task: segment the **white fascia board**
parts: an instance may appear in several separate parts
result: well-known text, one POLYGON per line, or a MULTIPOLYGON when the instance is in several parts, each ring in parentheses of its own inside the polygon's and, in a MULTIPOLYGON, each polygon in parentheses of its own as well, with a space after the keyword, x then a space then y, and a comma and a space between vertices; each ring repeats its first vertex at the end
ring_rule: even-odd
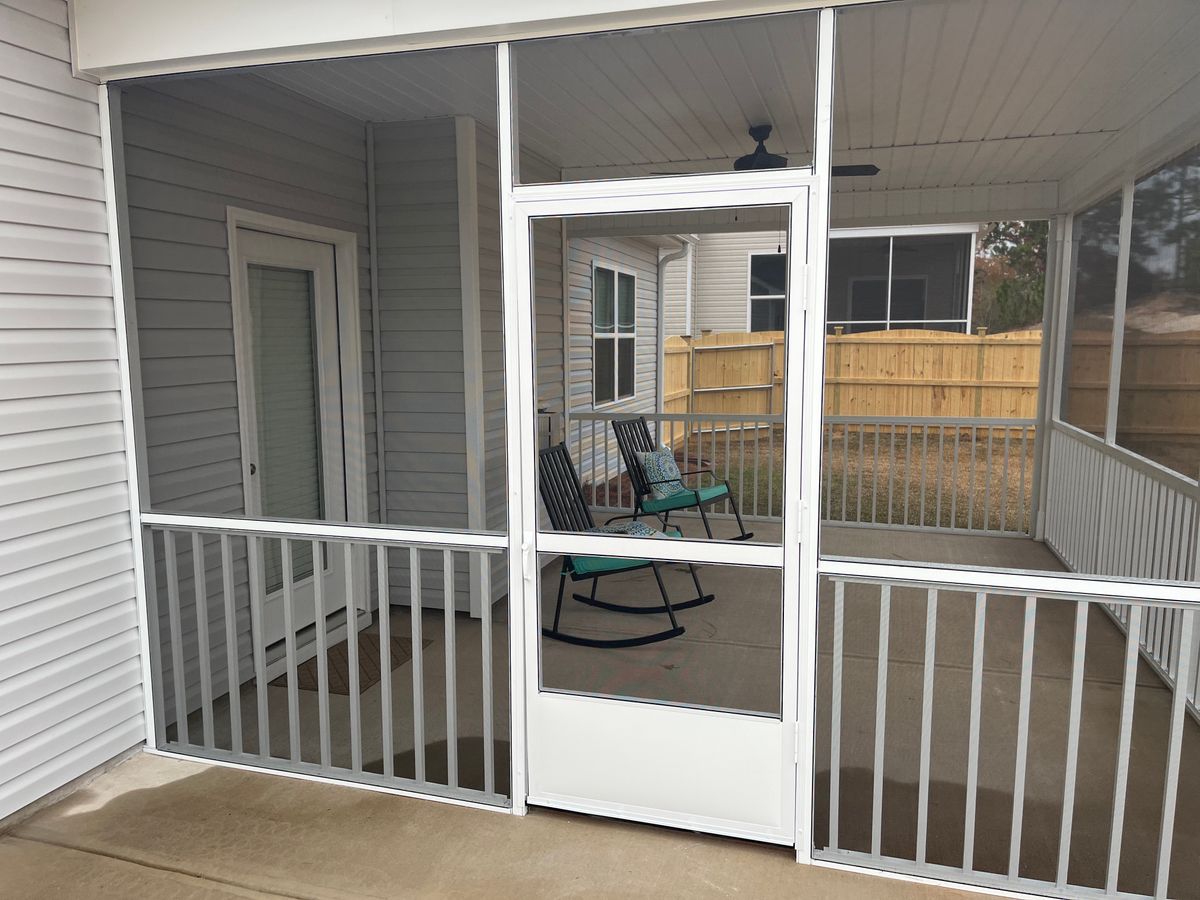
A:
POLYGON ((220 69, 285 62, 457 46, 669 24, 860 3, 864 0, 645 0, 577 0, 563 16, 564 6, 545 0, 519 0, 507 4, 470 0, 449 4, 421 4, 406 0, 343 0, 335 5, 322 0, 212 0, 204 4, 164 3, 159 0, 70 0, 77 70, 105 80, 220 69))

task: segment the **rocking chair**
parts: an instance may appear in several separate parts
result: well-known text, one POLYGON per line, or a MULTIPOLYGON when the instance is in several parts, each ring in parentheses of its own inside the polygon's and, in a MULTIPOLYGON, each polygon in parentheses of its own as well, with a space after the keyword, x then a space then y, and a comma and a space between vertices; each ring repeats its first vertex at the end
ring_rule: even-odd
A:
POLYGON ((708 475, 714 483, 707 486, 688 487, 676 478, 665 481, 650 481, 638 454, 650 452, 658 449, 653 441, 645 416, 630 419, 614 420, 612 424, 620 452, 633 487, 634 509, 631 517, 635 522, 643 513, 658 517, 665 529, 670 527, 669 516, 672 511, 697 508, 709 539, 714 537, 705 508, 727 500, 735 516, 740 533, 733 540, 745 541, 753 538, 753 532, 746 532, 737 504, 727 480, 721 479, 709 468, 680 473, 680 478, 708 475), (665 496, 657 497, 653 487, 677 480, 680 489, 665 496))
MULTIPOLYGON (((575 645, 600 648, 623 648, 641 646, 666 640, 684 634, 685 628, 677 622, 675 611, 710 603, 714 595, 704 593, 694 566, 687 564, 698 593, 696 598, 672 605, 657 562, 648 560, 605 557, 564 556, 562 566, 552 628, 541 628, 542 635, 575 645), (573 594, 576 601, 604 610, 635 614, 667 614, 671 627, 653 634, 621 639, 597 639, 578 636, 559 630, 567 576, 574 582, 591 580, 590 594, 573 594), (608 575, 644 569, 652 568, 662 600, 661 606, 635 606, 605 602, 596 598, 599 578, 608 575)), ((539 451, 539 490, 554 530, 584 533, 621 534, 648 537, 665 536, 643 523, 629 522, 596 526, 585 500, 581 483, 564 443, 539 451)))

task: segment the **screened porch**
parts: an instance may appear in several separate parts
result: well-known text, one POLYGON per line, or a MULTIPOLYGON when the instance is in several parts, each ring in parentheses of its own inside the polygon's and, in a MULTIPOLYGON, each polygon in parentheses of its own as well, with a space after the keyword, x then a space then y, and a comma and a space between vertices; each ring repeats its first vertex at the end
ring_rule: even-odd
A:
MULTIPOLYGON (((1200 285, 1193 270, 1200 72, 1189 48, 1200 19, 1170 1, 1146 24, 1124 3, 1063 2, 1052 12, 1000 4, 915 1, 839 12, 832 165, 878 168, 876 175, 832 173, 830 228, 862 229, 1046 220, 1039 296, 1028 321, 1041 337, 1029 384, 995 375, 996 411, 973 404, 981 373, 932 371, 941 348, 927 350, 924 404, 875 404, 826 414, 819 434, 787 429, 787 367, 804 369, 804 392, 834 393, 840 333, 816 361, 786 327, 753 352, 762 375, 734 371, 680 405, 672 394, 668 318, 679 281, 717 284, 754 332, 756 303, 805 304, 805 326, 824 336, 827 297, 802 298, 800 285, 756 285, 692 263, 688 249, 717 234, 776 248, 802 246, 819 267, 830 235, 771 206, 542 219, 506 246, 495 47, 485 46, 308 62, 124 84, 114 91, 128 288, 137 298, 130 329, 142 439, 142 499, 160 745, 182 753, 500 806, 511 803, 510 471, 513 374, 505 369, 506 303, 531 303, 537 415, 526 453, 564 444, 595 526, 620 515, 695 539, 785 545, 784 473, 792 445, 820 455, 800 494, 821 509, 820 558, 800 600, 815 613, 815 733, 800 738, 813 760, 814 819, 800 835, 818 858, 1023 890, 1106 888, 1141 894, 1190 895, 1200 852, 1193 810, 1172 800, 1200 778, 1197 710, 1200 640, 1179 590, 1199 579, 1200 285), (681 470, 726 486, 715 504, 646 514, 612 423, 640 417, 681 470), (1000 61, 1028 57, 1028 34, 1073 48, 1069 58, 1041 60, 1038 78, 1002 69, 1000 61), (521 253, 530 258, 531 295, 513 297, 504 280, 521 253), (906 34, 912 53, 885 51, 884 34, 906 34)), ((515 166, 521 186, 723 171, 754 147, 746 128, 770 120, 768 147, 797 168, 813 164, 817 32, 815 12, 514 44, 515 166)), ((542 689, 783 717, 784 598, 779 568, 697 565, 709 603, 677 613, 684 633, 652 645, 607 649, 541 638, 542 689)), ((644 635, 662 624, 580 602, 568 593, 563 614, 574 635, 616 640, 644 635)), ((658 603, 655 576, 648 567, 602 580, 602 599, 658 603)), ((541 625, 554 617, 563 557, 540 555, 541 625)), ((697 592, 686 565, 660 562, 665 594, 684 602, 697 592)), ((888 265, 881 297, 912 306, 914 277, 888 265)), ((629 543, 651 563, 654 542, 629 543)), ((559 530, 539 506, 542 533, 559 530)))

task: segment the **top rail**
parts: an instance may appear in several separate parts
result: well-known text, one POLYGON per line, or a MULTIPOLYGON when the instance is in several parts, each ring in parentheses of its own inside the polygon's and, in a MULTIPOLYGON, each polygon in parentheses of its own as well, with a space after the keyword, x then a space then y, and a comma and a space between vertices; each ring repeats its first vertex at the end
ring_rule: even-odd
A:
POLYGON ((665 422, 707 424, 716 423, 765 425, 766 424, 783 424, 784 418, 782 414, 667 413, 642 413, 627 411, 582 411, 569 413, 569 418, 574 421, 599 421, 606 422, 640 416, 645 418, 649 422, 665 422))
POLYGON ((936 427, 948 426, 977 427, 1004 427, 1015 428, 1036 426, 1038 420, 1031 418, 984 417, 901 416, 868 416, 846 415, 828 415, 823 417, 823 422, 828 425, 906 425, 936 427))
POLYGON ((508 540, 504 534, 488 534, 453 530, 427 531, 381 525, 359 525, 336 523, 320 523, 282 519, 254 519, 230 516, 217 516, 146 512, 141 515, 142 525, 187 532, 222 533, 241 535, 249 534, 275 537, 317 539, 338 542, 367 542, 379 545, 425 548, 448 548, 479 551, 491 554, 506 551, 508 540))

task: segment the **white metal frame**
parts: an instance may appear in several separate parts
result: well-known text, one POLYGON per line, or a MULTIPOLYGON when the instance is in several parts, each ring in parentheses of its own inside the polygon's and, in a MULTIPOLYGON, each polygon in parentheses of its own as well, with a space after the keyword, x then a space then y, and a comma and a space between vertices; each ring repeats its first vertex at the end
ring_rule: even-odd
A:
MULTIPOLYGON (((592 409, 599 410, 637 399, 636 363, 638 330, 637 292, 639 279, 636 272, 626 267, 593 257, 590 266, 590 298, 591 308, 589 312, 592 364, 592 409), (599 268, 613 272, 613 330, 610 334, 596 330, 596 273, 599 268), (596 397, 596 339, 613 341, 613 398, 599 403, 596 397), (621 333, 619 322, 619 283, 622 276, 634 279, 634 308, 633 331, 621 333), (621 339, 632 339, 634 343, 634 353, 631 394, 620 395, 620 366, 619 343, 621 339)), ((569 293, 564 291, 563 302, 569 313, 569 293)), ((564 360, 564 366, 569 369, 571 360, 567 356, 564 360)))
MULTIPOLYGON (((528 242, 532 220, 541 218, 644 212, 679 209, 795 204, 798 216, 806 217, 815 178, 809 170, 798 169, 775 174, 735 173, 684 178, 526 186, 512 189, 510 245, 528 242)), ((793 429, 785 469, 785 534, 782 546, 675 540, 655 545, 655 557, 666 560, 765 566, 783 569, 785 585, 782 720, 789 746, 794 743, 798 654, 794 645, 800 592, 795 557, 787 550, 798 542, 800 421, 797 401, 791 403, 793 429)), ((615 704, 629 708, 627 701, 572 697, 541 690, 539 675, 540 636, 534 611, 539 593, 537 558, 540 553, 627 557, 640 552, 630 548, 635 539, 617 536, 539 533, 534 512, 535 461, 529 444, 519 450, 522 483, 528 486, 519 500, 525 508, 521 539, 523 590, 512 592, 514 607, 520 596, 525 611, 523 660, 525 703, 584 704, 601 716, 615 704)), ((518 418, 508 429, 532 436, 534 344, 531 302, 534 283, 530 250, 513 248, 517 260, 514 326, 506 330, 506 363, 509 373, 521 373, 516 391, 509 396, 510 410, 516 407, 518 418)), ((594 813, 627 817, 791 844, 793 839, 795 793, 790 788, 782 792, 779 827, 754 826, 743 822, 677 818, 649 809, 638 810, 558 795, 532 796, 532 800, 594 813)), ((791 227, 793 246, 788 282, 796 286, 789 313, 796 344, 804 333, 805 260, 819 244, 806 227, 791 227), (798 234, 803 234, 808 245, 798 244, 798 234)), ((688 715, 709 721, 752 718, 713 710, 689 710, 688 715)), ((792 398, 802 398, 803 364, 791 368, 792 398)), ((785 786, 795 784, 795 759, 786 758, 779 776, 785 786)))

